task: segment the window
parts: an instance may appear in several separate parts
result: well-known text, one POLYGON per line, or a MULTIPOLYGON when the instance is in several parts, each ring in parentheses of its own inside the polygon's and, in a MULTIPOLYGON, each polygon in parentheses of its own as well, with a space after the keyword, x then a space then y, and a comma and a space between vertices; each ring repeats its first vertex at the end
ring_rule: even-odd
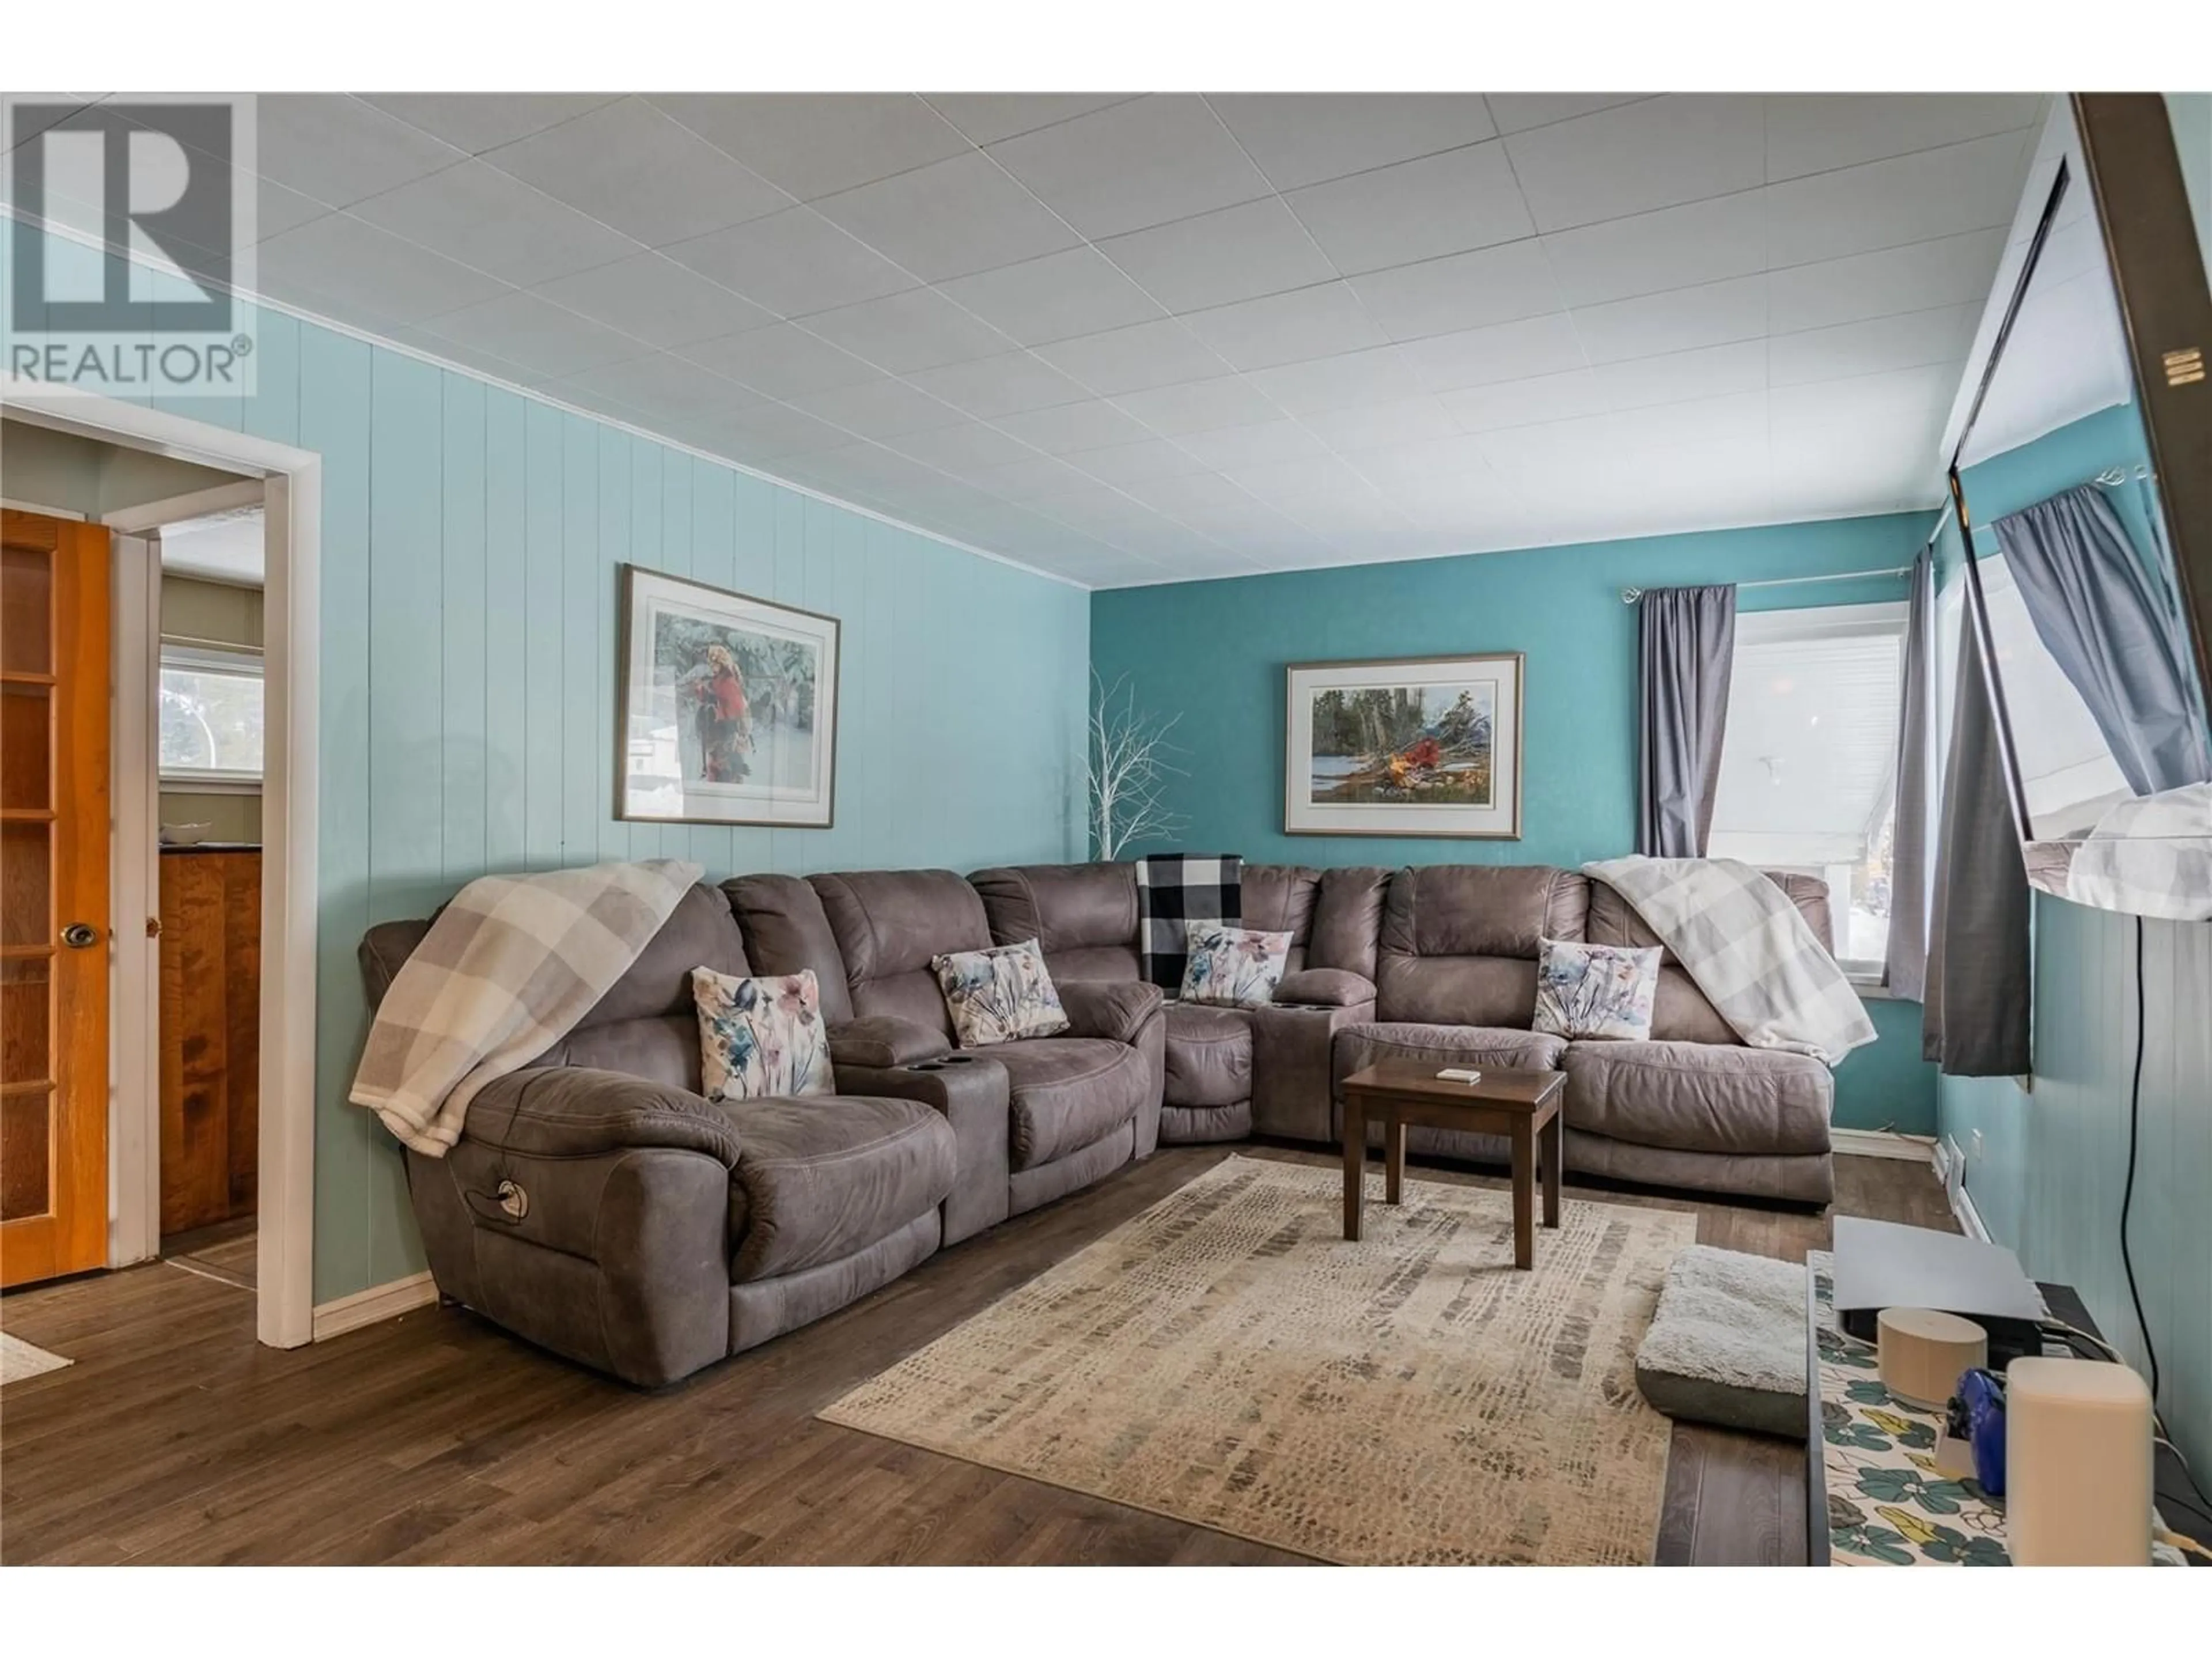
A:
POLYGON ((1749 613, 1738 617, 1727 726, 1709 852, 1760 866, 1818 875, 1828 885, 1838 957, 1854 979, 1880 982, 1887 943, 1895 775, 1906 606, 1900 603, 1749 613))
POLYGON ((163 642, 159 691, 159 772, 163 783, 198 787, 259 789, 263 771, 264 694, 261 654, 252 650, 163 642))

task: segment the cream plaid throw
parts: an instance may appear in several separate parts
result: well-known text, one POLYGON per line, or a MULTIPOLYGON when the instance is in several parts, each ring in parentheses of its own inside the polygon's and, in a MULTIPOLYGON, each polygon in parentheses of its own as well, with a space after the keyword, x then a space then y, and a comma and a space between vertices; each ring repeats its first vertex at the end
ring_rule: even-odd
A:
POLYGON ((396 974, 374 1021, 349 1098, 376 1111, 392 1133, 415 1152, 441 1158, 459 1139, 469 1103, 484 1085, 532 1060, 568 1033, 634 963, 702 872, 698 865, 671 859, 525 875, 483 877, 471 883, 439 914, 422 942, 396 974))
POLYGON ((1680 860, 1633 857, 1585 864, 1583 872, 1612 886, 1656 933, 1727 1023, 1749 1047, 1808 1053, 1833 1066, 1853 1048, 1877 1039, 1863 1006, 1838 965, 1780 886, 1751 866, 1729 859, 1680 860))

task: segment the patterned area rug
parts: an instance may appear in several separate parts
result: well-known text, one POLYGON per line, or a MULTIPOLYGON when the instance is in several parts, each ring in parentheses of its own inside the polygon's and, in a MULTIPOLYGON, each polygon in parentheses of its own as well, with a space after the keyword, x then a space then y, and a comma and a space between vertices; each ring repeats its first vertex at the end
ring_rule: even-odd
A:
POLYGON ((1135 1218, 825 1409, 823 1419, 1330 1561, 1348 1564, 1649 1564, 1662 1509, 1671 1425, 1639 1396, 1632 1365, 1669 1260, 1695 1237, 1694 1215, 1566 1199, 1561 1231, 1540 1232, 1534 1271, 1513 1269, 1510 1193, 1409 1180, 1402 1208, 1382 1205, 1379 1174, 1371 1177, 1364 1242, 1342 1239, 1340 1172, 1233 1156, 1135 1218))
POLYGON ((74 1361, 0 1332, 0 1385, 21 1381, 70 1365, 74 1361))

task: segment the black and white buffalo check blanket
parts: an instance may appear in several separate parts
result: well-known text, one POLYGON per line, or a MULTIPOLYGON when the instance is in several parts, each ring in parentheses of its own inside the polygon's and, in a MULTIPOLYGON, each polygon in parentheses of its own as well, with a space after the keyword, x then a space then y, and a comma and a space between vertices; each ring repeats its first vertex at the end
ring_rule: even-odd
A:
POLYGON ((1187 923, 1192 921, 1219 922, 1232 927, 1241 927, 1241 858, 1237 855, 1207 856, 1164 854, 1140 858, 1135 862, 1139 904, 1139 956, 1144 976, 1172 997, 1181 990, 1188 954, 1187 923))

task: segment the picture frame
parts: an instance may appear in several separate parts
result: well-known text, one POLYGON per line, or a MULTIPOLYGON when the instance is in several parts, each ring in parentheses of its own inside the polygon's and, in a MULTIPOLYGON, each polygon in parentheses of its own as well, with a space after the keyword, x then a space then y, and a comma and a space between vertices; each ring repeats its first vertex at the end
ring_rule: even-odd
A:
POLYGON ((626 563, 622 568, 618 644, 622 662, 616 735, 615 816, 627 821, 829 829, 834 821, 841 626, 839 618, 626 563))
POLYGON ((1297 663, 1286 666, 1285 834, 1516 839, 1521 837, 1525 656, 1516 652, 1452 656, 1297 663))

